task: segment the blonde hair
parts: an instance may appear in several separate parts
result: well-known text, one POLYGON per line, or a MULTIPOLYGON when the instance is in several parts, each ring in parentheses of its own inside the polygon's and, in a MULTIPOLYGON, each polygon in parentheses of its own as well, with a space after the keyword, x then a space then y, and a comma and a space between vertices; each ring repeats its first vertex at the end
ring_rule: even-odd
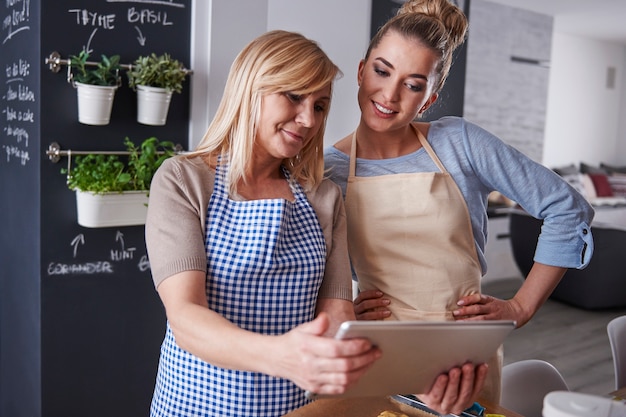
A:
POLYGON ((464 42, 468 26, 468 21, 462 10, 448 0, 408 0, 398 11, 396 15, 384 24, 372 39, 365 57, 366 61, 372 50, 380 43, 382 39, 389 31, 393 31, 407 38, 418 41, 436 53, 440 58, 438 69, 439 79, 435 86, 435 92, 440 91, 449 75, 454 50, 464 42))
MULTIPOLYGON (((265 33, 252 41, 238 54, 230 69, 223 95, 215 116, 202 140, 192 155, 204 154, 221 155, 223 161, 229 165, 227 180, 231 194, 235 194, 239 180, 246 181, 256 135, 262 97, 268 94, 288 92, 300 95, 306 95, 330 86, 332 95, 332 83, 340 73, 338 68, 315 42, 297 33, 277 30, 265 33)), ((292 178, 300 182, 306 190, 314 189, 321 182, 324 172, 324 166, 322 149, 326 122, 330 106, 325 106, 325 113, 322 125, 316 135, 304 146, 299 155, 284 161, 284 166, 290 171, 292 178)))

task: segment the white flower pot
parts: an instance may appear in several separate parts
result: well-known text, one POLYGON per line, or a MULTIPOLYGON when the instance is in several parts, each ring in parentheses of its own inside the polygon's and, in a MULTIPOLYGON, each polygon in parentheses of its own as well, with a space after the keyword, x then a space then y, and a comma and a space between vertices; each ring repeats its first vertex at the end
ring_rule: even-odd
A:
POLYGON ((109 124, 113 101, 117 86, 101 86, 85 84, 76 82, 78 101, 78 118, 80 123, 91 125, 105 125, 109 124))
POLYGON ((168 89, 138 85, 137 88, 137 121, 142 124, 159 126, 161 125, 165 125, 172 95, 172 91, 168 89))
POLYGON ((147 191, 126 191, 121 193, 115 192, 101 194, 97 194, 76 190, 76 196, 78 224, 84 227, 92 228, 141 225, 145 224, 148 200, 147 191))

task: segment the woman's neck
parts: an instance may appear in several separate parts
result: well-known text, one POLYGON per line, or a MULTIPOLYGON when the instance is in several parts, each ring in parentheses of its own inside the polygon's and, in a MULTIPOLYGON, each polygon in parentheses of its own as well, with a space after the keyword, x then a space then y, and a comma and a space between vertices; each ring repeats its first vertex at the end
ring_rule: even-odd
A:
POLYGON ((273 161, 271 164, 258 164, 251 160, 251 166, 246 176, 247 180, 241 180, 237 185, 237 193, 246 199, 251 200, 261 199, 282 198, 288 200, 293 201, 294 197, 292 192, 282 170, 280 162, 273 161))
POLYGON ((403 156, 414 152, 421 148, 421 144, 412 126, 408 125, 404 128, 389 132, 377 132, 370 129, 361 122, 356 131, 357 149, 357 157, 367 159, 388 159, 403 156))

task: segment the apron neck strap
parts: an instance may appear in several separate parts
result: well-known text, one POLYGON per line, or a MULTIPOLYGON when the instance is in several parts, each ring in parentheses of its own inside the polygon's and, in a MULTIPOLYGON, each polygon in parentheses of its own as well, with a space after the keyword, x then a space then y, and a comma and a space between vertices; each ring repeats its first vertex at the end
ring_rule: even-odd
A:
POLYGON ((349 171, 348 175, 351 176, 355 176, 356 168, 356 135, 356 129, 353 133, 352 137, 352 141, 350 150, 349 171))
MULTIPOLYGON (((420 130, 412 123, 411 125, 420 143, 437 166, 442 173, 446 173, 447 172, 445 168, 420 130)), ((356 129, 352 135, 352 141, 350 150, 349 171, 348 176, 356 176, 356 149, 357 145, 356 136, 356 129)))
POLYGON ((441 162, 432 148, 430 144, 422 133, 413 122, 411 125, 417 136, 420 143, 437 166, 442 173, 446 173, 447 172, 445 168, 441 162))

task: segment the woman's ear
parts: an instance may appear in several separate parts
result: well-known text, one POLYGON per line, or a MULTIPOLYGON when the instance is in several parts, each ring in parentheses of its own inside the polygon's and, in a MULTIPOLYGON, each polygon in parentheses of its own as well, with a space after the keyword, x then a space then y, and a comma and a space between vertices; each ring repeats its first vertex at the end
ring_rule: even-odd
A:
POLYGON ((363 77, 363 73, 365 64, 365 60, 362 59, 359 63, 358 67, 357 78, 358 85, 359 87, 361 86, 361 82, 363 77))
POLYGON ((427 101, 421 108, 419 112, 419 113, 423 113, 436 101, 438 97, 438 93, 433 93, 427 101))

